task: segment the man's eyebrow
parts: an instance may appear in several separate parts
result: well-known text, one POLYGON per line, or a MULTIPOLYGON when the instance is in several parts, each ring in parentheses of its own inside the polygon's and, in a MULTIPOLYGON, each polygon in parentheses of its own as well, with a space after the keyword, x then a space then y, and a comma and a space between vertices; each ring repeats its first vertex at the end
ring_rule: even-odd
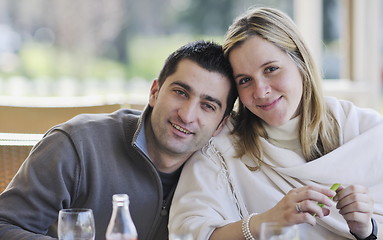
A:
POLYGON ((186 90, 190 92, 190 91, 193 92, 192 88, 188 85, 184 83, 179 81, 174 81, 176 82, 173 82, 169 85, 176 85, 180 86, 186 90))
POLYGON ((222 108, 222 102, 220 100, 208 95, 203 95, 201 96, 203 100, 204 99, 208 101, 216 103, 219 107, 220 108, 222 108))
MULTIPOLYGON (((199 97, 202 99, 206 100, 210 102, 213 102, 219 106, 219 108, 222 108, 222 102, 218 99, 215 98, 209 95, 203 94, 199 97)), ((171 83, 171 85, 177 85, 183 88, 191 93, 194 93, 194 91, 189 85, 179 81, 174 81, 176 82, 171 83)))

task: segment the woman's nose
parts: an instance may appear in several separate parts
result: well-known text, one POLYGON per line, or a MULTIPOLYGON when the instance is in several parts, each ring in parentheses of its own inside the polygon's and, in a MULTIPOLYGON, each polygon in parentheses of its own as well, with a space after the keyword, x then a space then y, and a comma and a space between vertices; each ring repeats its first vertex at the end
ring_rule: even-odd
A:
POLYGON ((254 98, 265 98, 270 93, 271 89, 270 85, 267 79, 263 79, 256 81, 256 85, 255 83, 253 89, 253 94, 254 98))

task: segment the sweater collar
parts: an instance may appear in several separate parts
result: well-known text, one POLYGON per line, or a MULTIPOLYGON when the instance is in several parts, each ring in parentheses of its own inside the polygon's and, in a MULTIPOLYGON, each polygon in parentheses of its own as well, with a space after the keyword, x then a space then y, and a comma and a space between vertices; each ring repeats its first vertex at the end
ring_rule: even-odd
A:
POLYGON ((294 140, 299 138, 299 130, 300 116, 298 116, 288 121, 284 124, 280 126, 275 127, 271 126, 266 123, 262 123, 267 133, 269 138, 276 140, 294 140))
POLYGON ((140 117, 137 124, 138 125, 136 131, 134 135, 133 141, 133 145, 136 145, 139 150, 146 155, 146 157, 150 159, 147 148, 147 144, 145 132, 145 122, 148 116, 150 116, 152 109, 148 104, 140 116, 140 117))

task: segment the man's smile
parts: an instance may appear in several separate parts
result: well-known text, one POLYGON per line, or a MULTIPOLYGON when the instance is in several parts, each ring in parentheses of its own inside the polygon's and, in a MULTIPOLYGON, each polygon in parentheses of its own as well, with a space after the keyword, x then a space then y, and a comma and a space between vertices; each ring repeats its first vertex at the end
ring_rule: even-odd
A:
POLYGON ((180 131, 186 134, 192 134, 194 133, 184 128, 182 128, 182 127, 171 122, 170 122, 173 127, 179 131, 180 131))

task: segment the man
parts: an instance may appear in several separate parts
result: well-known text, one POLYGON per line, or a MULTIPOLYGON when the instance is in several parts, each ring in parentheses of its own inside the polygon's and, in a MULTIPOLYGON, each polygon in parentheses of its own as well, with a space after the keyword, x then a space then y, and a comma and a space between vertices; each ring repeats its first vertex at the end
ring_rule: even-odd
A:
POLYGON ((149 104, 143 112, 125 109, 109 114, 90 114, 80 115, 65 123, 51 129, 33 149, 30 155, 4 193, 0 194, 0 239, 7 240, 18 239, 50 239, 57 236, 57 218, 59 210, 65 208, 93 208, 96 225, 96 239, 103 240, 112 210, 112 195, 118 193, 128 193, 130 200, 130 211, 138 233, 138 239, 142 240, 157 239, 168 239, 168 212, 181 169, 185 161, 196 151, 202 148, 212 136, 218 134, 232 108, 237 95, 232 78, 231 67, 224 57, 220 46, 210 42, 198 41, 182 47, 168 57, 158 79, 153 82, 150 92, 149 104))

